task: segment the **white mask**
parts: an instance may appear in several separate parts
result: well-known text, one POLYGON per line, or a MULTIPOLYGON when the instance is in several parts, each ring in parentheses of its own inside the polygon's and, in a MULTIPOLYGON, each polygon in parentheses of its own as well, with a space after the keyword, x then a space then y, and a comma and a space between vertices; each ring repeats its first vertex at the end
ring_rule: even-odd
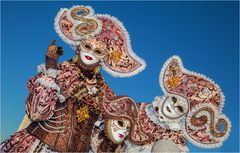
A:
POLYGON ((88 53, 81 51, 80 53, 80 57, 83 63, 87 65, 91 65, 96 63, 100 61, 93 55, 92 51, 88 53))
POLYGON ((105 49, 105 45, 104 43, 93 38, 89 38, 82 42, 80 46, 79 45, 80 51, 80 58, 83 63, 87 65, 92 65, 97 63, 101 61, 108 53, 105 49))
POLYGON ((128 135, 129 134, 129 130, 131 125, 129 120, 121 119, 123 120, 117 120, 109 119, 107 122, 106 128, 108 137, 113 143, 118 144, 122 143, 128 135))
POLYGON ((175 95, 169 95, 169 96, 158 98, 160 97, 155 98, 155 102, 154 100, 153 105, 155 111, 158 112, 159 116, 159 120, 162 121, 167 119, 167 121, 173 121, 180 118, 185 114, 187 113, 188 109, 188 102, 185 98, 175 95))

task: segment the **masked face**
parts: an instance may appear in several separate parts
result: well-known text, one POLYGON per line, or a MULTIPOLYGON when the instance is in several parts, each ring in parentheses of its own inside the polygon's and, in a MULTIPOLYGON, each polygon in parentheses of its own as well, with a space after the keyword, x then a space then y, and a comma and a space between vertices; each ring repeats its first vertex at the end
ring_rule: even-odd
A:
POLYGON ((171 120, 173 121, 180 118, 185 114, 187 113, 188 109, 188 101, 184 98, 179 96, 173 95, 175 96, 170 95, 172 96, 163 97, 155 100, 153 103, 154 110, 159 114, 159 117, 160 121, 163 121, 167 119, 168 121, 171 120))
POLYGON ((129 133, 129 130, 131 125, 129 120, 121 119, 123 120, 115 120, 109 119, 107 122, 107 130, 106 128, 108 136, 110 140, 116 144, 118 144, 122 143, 129 133))
POLYGON ((94 38, 90 38, 85 40, 84 40, 79 47, 80 49, 80 58, 83 63, 87 65, 92 65, 97 63, 101 61, 108 53, 105 48, 106 48, 104 43, 94 38))

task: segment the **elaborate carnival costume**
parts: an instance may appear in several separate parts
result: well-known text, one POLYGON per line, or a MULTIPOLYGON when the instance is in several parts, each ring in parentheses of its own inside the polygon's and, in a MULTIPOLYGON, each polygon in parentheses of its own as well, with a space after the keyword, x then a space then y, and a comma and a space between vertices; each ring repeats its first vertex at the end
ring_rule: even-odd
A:
POLYGON ((156 152, 184 152, 188 151, 186 144, 186 139, 195 145, 202 148, 213 148, 220 147, 229 135, 231 128, 231 123, 227 117, 222 112, 224 101, 224 96, 219 86, 210 79, 202 75, 186 70, 183 66, 181 59, 177 56, 173 56, 166 61, 160 73, 160 85, 165 95, 157 98, 156 96, 152 104, 141 104, 142 106, 139 110, 139 124, 143 132, 148 132, 149 137, 154 139, 159 138, 150 145, 135 146, 130 143, 128 149, 129 147, 132 152, 134 147, 140 152, 145 149, 143 152, 149 151, 156 152), (156 128, 151 128, 155 126, 156 128))
POLYGON ((166 61, 161 71, 160 76, 160 84, 163 91, 165 95, 160 100, 158 104, 158 110, 160 118, 163 118, 164 121, 170 124, 174 122, 173 127, 176 126, 181 127, 186 137, 190 142, 199 147, 206 148, 215 148, 221 146, 223 141, 228 138, 231 128, 231 123, 227 117, 222 113, 222 110, 224 102, 224 95, 221 90, 219 86, 213 81, 205 76, 188 70, 184 68, 180 57, 176 56, 173 56, 166 61))
MULTIPOLYGON (((160 76, 160 85, 165 95, 161 97, 156 97, 152 104, 148 106, 147 113, 150 118, 154 121, 161 126, 174 130, 181 129, 186 139, 195 145, 202 148, 213 148, 220 147, 225 139, 226 140, 229 135, 231 128, 231 123, 227 117, 222 113, 222 110, 224 102, 224 96, 221 91, 220 87, 211 80, 203 75, 192 72, 184 68, 180 57, 176 56, 171 56, 165 63, 161 71, 160 76), (158 117, 158 119, 152 117, 154 116, 158 117), (152 114, 158 114, 156 115, 150 115, 152 114)), ((153 147, 153 151, 161 151, 160 147, 153 147)), ((181 147, 172 150, 178 153, 181 147)), ((166 147, 168 145, 163 143, 166 147)), ((173 148, 169 146, 168 148, 173 148)))
POLYGON ((101 124, 95 125, 95 132, 93 132, 91 145, 94 152, 108 152, 113 150, 108 150, 108 146, 103 145, 107 142, 109 146, 109 141, 115 145, 109 147, 115 147, 114 150, 120 152, 152 152, 154 147, 160 149, 156 152, 163 152, 170 151, 174 147, 178 149, 172 151, 179 152, 187 152, 188 150, 186 143, 186 139, 182 130, 178 128, 173 129, 168 127, 167 124, 161 123, 158 118, 158 114, 153 110, 148 110, 152 104, 142 103, 135 103, 131 98, 127 97, 123 97, 117 98, 112 99, 105 99, 103 105, 105 109, 105 117, 102 126, 101 124), (167 146, 169 150, 164 150, 164 146, 166 149, 166 143, 162 144, 157 144, 165 142, 165 140, 171 143, 167 146))
POLYGON ((113 76, 120 77, 128 77, 137 74, 145 68, 145 62, 133 53, 131 48, 129 36, 122 23, 115 18, 108 15, 95 14, 92 8, 88 6, 74 6, 69 9, 61 9, 58 13, 55 19, 55 29, 59 36, 67 43, 76 50, 76 56, 72 59, 61 64, 56 63, 58 58, 62 53, 61 48, 55 46, 55 41, 50 45, 46 57, 46 65, 38 66, 39 74, 28 81, 27 85, 29 92, 26 102, 26 111, 29 118, 32 122, 26 129, 21 130, 13 135, 2 143, 0 148, 1 152, 45 152, 49 151, 72 152, 85 152, 89 150, 90 146, 90 140, 93 126, 101 114, 104 114, 105 111, 102 105, 103 98, 111 99, 115 97, 113 92, 105 82, 98 69, 101 67, 113 76))
POLYGON ((58 59, 62 54, 62 49, 55 46, 55 41, 49 46, 46 56, 46 64, 38 67, 39 74, 28 81, 27 85, 29 92, 26 102, 26 110, 28 118, 32 121, 28 127, 17 132, 8 139, 3 142, 0 147, 1 152, 85 152, 89 151, 98 152, 164 152, 168 151, 179 152, 184 152, 188 151, 186 143, 186 139, 198 146, 208 148, 220 146, 229 135, 231 124, 227 117, 222 113, 222 109, 224 101, 224 97, 219 87, 211 80, 202 75, 191 72, 185 69, 182 65, 181 59, 176 56, 171 57, 164 65, 160 74, 160 84, 165 96, 155 98, 152 104, 142 103, 136 104, 130 97, 116 97, 112 90, 106 83, 100 73, 99 68, 101 67, 113 76, 120 77, 128 77, 137 74, 145 68, 145 62, 133 53, 131 48, 129 36, 121 22, 115 18, 108 15, 95 14, 92 8, 88 6, 74 6, 69 9, 61 9, 55 19, 55 29, 59 36, 68 44, 77 51, 74 58, 59 64, 57 63, 58 59))
MULTIPOLYGON (((132 125, 136 125, 137 120, 138 110, 136 103, 129 97, 123 96, 119 97, 116 97, 109 99, 104 98, 103 103, 103 107, 105 111, 102 118, 98 118, 100 119, 95 123, 95 125, 91 138, 91 151, 94 152, 120 152, 124 151, 123 148, 125 144, 124 143, 125 139, 130 139, 128 140, 135 142, 133 141, 137 140, 135 135, 131 135, 132 131, 136 129, 132 128, 132 125)), ((143 133, 139 131, 137 136, 141 136, 143 133)))
MULTIPOLYGON (((138 103, 136 107, 131 108, 124 105, 119 108, 120 105, 113 105, 121 99, 114 99, 103 103, 108 117, 106 122, 115 122, 113 125, 105 124, 104 130, 107 137, 104 139, 109 139, 116 144, 120 144, 117 149, 124 152, 187 152, 188 150, 186 143, 186 139, 195 145, 202 148, 213 148, 220 147, 229 135, 231 128, 231 123, 227 117, 222 112, 224 101, 224 96, 219 86, 205 76, 186 70, 183 66, 181 59, 177 56, 172 56, 164 65, 160 74, 160 84, 165 96, 157 96, 151 104, 144 103, 138 103), (119 120, 123 123, 129 122, 129 127, 121 126, 117 131, 122 130, 126 131, 123 138, 118 143, 116 138, 112 136, 110 128, 114 131, 115 125, 119 124, 119 120)), ((92 138, 93 142, 103 142, 104 138, 96 137, 92 138)), ((100 143, 93 146, 96 148, 101 148, 100 143)))

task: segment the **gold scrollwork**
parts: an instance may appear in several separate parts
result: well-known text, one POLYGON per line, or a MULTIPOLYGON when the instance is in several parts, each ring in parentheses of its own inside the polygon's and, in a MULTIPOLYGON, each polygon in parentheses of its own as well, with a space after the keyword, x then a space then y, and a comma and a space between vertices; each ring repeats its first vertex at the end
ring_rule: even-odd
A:
POLYGON ((75 32, 79 35, 84 36, 82 35, 87 35, 93 32, 97 29, 99 25, 98 25, 97 21, 93 20, 95 19, 85 18, 85 17, 89 15, 91 11, 90 9, 86 7, 81 6, 79 7, 73 8, 70 13, 71 17, 76 20, 83 22, 79 24, 78 24, 75 29, 75 32), (79 16, 78 13, 79 13, 81 12, 81 13, 79 16))
POLYGON ((204 126, 207 122, 208 121, 206 116, 201 116, 202 118, 202 122, 200 122, 196 121, 200 118, 196 117, 198 113, 202 111, 206 111, 210 113, 211 120, 210 121, 210 130, 213 135, 214 136, 218 138, 221 137, 223 137, 226 133, 228 129, 228 125, 227 121, 223 118, 219 118, 216 124, 216 128, 218 131, 222 128, 220 128, 221 123, 222 123, 224 127, 222 131, 223 132, 218 132, 216 131, 214 125, 215 127, 214 122, 215 114, 212 108, 208 107, 202 107, 202 108, 196 111, 192 116, 190 120, 191 124, 198 127, 204 126))

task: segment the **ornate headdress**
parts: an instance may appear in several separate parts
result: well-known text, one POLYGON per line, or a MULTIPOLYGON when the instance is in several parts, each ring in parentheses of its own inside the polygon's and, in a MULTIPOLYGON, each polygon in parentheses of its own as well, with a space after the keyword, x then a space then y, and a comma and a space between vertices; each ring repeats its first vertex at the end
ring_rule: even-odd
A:
POLYGON ((186 70, 183 66, 181 59, 177 56, 173 56, 167 60, 162 69, 160 75, 160 84, 163 91, 166 95, 176 95, 181 96, 187 99, 189 103, 189 108, 184 125, 182 125, 186 136, 192 143, 200 147, 207 148, 213 148, 221 146, 223 141, 229 136, 230 129, 231 127, 231 123, 227 117, 222 113, 222 109, 224 102, 224 96, 221 91, 220 87, 211 80, 203 75, 199 74, 186 70))
POLYGON ((113 99, 108 99, 104 98, 103 105, 104 109, 107 114, 108 118, 115 119, 126 119, 130 121, 132 126, 130 130, 129 140, 135 144, 144 144, 151 139, 140 129, 138 118, 139 112, 137 105, 130 97, 123 96, 121 97, 116 97, 113 99))
POLYGON ((140 58, 133 52, 131 47, 129 35, 122 23, 117 19, 109 15, 103 14, 94 14, 94 10, 89 6, 74 6, 69 9, 65 8, 60 10, 57 15, 55 19, 55 29, 58 34, 62 39, 64 41, 72 47, 76 49, 80 44, 83 39, 94 38, 101 41, 106 44, 106 50, 108 51, 108 55, 103 59, 102 66, 107 72, 114 76, 119 77, 128 77, 137 74, 144 69, 146 65, 144 61, 140 58))

